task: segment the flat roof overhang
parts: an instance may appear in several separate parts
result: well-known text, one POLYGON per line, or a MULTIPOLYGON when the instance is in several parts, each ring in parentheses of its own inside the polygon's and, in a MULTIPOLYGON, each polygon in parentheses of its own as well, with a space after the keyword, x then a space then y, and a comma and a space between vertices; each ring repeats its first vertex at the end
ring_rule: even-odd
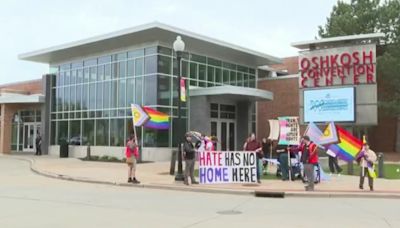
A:
POLYGON ((254 101, 269 101, 273 100, 273 93, 269 91, 259 89, 242 87, 234 86, 217 86, 213 87, 202 88, 198 87, 190 87, 189 96, 193 97, 196 96, 217 96, 228 95, 230 98, 241 101, 241 100, 254 101))
POLYGON ((276 57, 242 47, 181 29, 160 23, 155 22, 110 33, 61 45, 18 55, 18 59, 43 63, 60 63, 64 61, 68 61, 73 59, 91 56, 97 53, 104 53, 108 51, 121 49, 128 47, 146 43, 157 43, 171 47, 177 35, 181 36, 185 43, 186 49, 190 52, 239 63, 251 66, 257 66, 281 63, 281 59, 276 57))
POLYGON ((360 34, 354 35, 342 36, 327 38, 306 41, 294 42, 290 45, 292 46, 302 50, 309 49, 318 48, 322 48, 340 45, 340 44, 353 43, 367 42, 374 41, 378 41, 382 38, 385 37, 385 33, 372 33, 368 34, 360 34))
POLYGON ((0 104, 41 104, 45 102, 45 98, 44 95, 38 94, 27 95, 14 93, 1 93, 0 96, 0 104))

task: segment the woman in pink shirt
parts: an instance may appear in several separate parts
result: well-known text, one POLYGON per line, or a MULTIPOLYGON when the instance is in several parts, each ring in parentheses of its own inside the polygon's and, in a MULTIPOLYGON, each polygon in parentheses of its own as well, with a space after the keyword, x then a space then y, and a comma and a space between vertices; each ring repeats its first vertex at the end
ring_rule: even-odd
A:
POLYGON ((136 179, 135 174, 136 169, 137 159, 139 156, 139 151, 137 143, 136 144, 134 136, 131 136, 128 141, 126 146, 125 153, 126 158, 126 162, 128 165, 128 183, 130 183, 139 184, 140 182, 136 179))

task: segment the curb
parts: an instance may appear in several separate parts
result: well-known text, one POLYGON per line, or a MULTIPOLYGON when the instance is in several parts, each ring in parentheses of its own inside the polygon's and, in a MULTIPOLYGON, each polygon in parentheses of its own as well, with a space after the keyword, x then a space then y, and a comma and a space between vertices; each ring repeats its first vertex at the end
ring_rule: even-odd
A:
POLYGON ((166 190, 179 191, 194 192, 216 194, 245 195, 249 196, 252 195, 256 197, 279 198, 293 197, 294 198, 366 198, 389 199, 400 199, 400 194, 390 193, 385 193, 367 192, 363 193, 343 192, 317 192, 319 191, 311 192, 269 190, 242 190, 226 189, 204 188, 182 186, 177 186, 165 184, 157 184, 153 183, 133 185, 133 184, 104 181, 100 181, 87 178, 71 177, 71 176, 59 174, 43 171, 35 166, 35 159, 27 158, 8 157, 8 158, 18 160, 29 162, 31 171, 42 176, 62 180, 86 183, 109 185, 114 186, 129 187, 153 189, 166 190))

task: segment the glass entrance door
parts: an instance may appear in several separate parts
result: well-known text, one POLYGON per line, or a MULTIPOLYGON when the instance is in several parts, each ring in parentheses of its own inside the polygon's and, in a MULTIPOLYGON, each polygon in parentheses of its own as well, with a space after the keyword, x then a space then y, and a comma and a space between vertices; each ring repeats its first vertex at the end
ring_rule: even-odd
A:
POLYGON ((235 149, 235 138, 236 134, 235 123, 233 120, 226 120, 220 119, 211 122, 211 135, 216 136, 218 137, 219 143, 217 143, 216 148, 217 150, 226 151, 234 151, 235 149))
POLYGON ((24 123, 23 132, 23 152, 34 152, 36 148, 35 143, 36 135, 38 128, 39 130, 39 125, 38 125, 34 123, 24 123))

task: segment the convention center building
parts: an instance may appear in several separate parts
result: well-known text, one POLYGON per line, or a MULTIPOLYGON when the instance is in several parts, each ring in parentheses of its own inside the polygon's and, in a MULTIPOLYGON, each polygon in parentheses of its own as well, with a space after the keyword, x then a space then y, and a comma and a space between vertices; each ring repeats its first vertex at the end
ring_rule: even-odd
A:
MULTIPOLYGON (((133 132, 131 104, 147 106, 169 115, 170 126, 168 130, 158 130, 141 127, 136 128, 139 142, 142 147, 141 156, 142 160, 156 161, 169 160, 177 142, 178 94, 178 66, 173 44, 179 35, 185 44, 181 65, 181 75, 186 81, 186 102, 182 102, 181 116, 185 120, 182 132, 191 130, 215 136, 219 139, 217 150, 242 150, 243 143, 251 132, 255 132, 258 138, 268 137, 269 131, 268 120, 283 116, 299 116, 304 130, 310 115, 305 99, 314 96, 326 96, 326 89, 349 88, 347 102, 354 102, 339 115, 338 121, 358 135, 367 134, 376 151, 395 151, 396 124, 393 119, 382 114, 377 105, 379 79, 376 75, 376 44, 382 34, 368 34, 294 43, 293 46, 299 49, 299 56, 282 59, 174 27, 156 22, 74 42, 22 54, 18 59, 49 64, 49 71, 38 80, 0 85, 1 122, 0 141, 0 152, 35 152, 35 137, 40 133, 43 139, 42 148, 44 154, 59 155, 61 142, 68 142, 70 157, 84 157, 90 144, 91 155, 105 155, 123 158, 126 140, 133 132), (328 63, 325 59, 337 58, 335 70, 323 70, 328 63), (363 65, 363 68, 346 66, 358 59, 355 65, 363 65), (340 72, 348 74, 345 79, 340 77, 340 72), (382 139, 383 131, 387 137, 382 139), (316 61, 316 55, 321 62, 316 61)), ((319 123, 328 122, 322 115, 319 123)))
POLYGON ((166 130, 157 130, 141 127, 137 127, 137 134, 142 146, 142 160, 168 160, 176 140, 177 98, 177 61, 172 46, 178 35, 182 37, 185 47, 181 63, 182 77, 186 79, 188 97, 187 102, 182 102, 182 117, 186 120, 183 128, 217 136, 219 140, 218 149, 225 150, 235 150, 240 148, 250 132, 256 132, 256 101, 273 100, 273 94, 266 90, 257 89, 257 80, 260 66, 282 63, 279 58, 160 23, 152 23, 91 38, 31 52, 19 55, 20 60, 49 64, 49 72, 40 80, 1 86, 1 152, 6 153, 13 151, 34 151, 36 134, 41 133, 43 140, 42 148, 44 153, 59 154, 59 145, 62 140, 69 142, 69 156, 80 157, 86 155, 87 144, 91 146, 91 154, 123 157, 123 150, 127 137, 133 133, 131 104, 137 104, 154 108, 170 116, 170 128, 166 130))

